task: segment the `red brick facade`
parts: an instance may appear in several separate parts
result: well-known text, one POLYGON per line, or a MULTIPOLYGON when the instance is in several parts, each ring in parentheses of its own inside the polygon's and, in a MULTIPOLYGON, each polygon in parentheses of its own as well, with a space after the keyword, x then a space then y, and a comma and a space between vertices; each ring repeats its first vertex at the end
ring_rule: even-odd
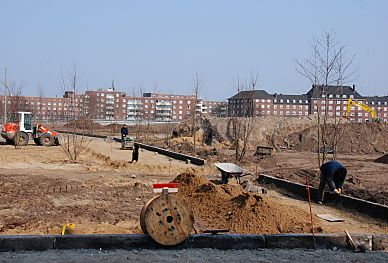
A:
MULTIPOLYGON (((348 86, 332 86, 326 87, 318 86, 314 86, 307 94, 297 95, 270 94, 263 90, 243 91, 228 99, 228 116, 286 116, 297 117, 320 113, 321 114, 327 113, 329 117, 343 117, 347 107, 347 103, 349 98, 362 102, 375 110, 382 122, 388 123, 388 96, 378 97, 363 97, 355 90, 355 86, 352 87, 348 86)), ((372 116, 360 108, 352 106, 350 110, 350 114, 349 119, 354 122, 366 122, 371 120, 372 116)))
MULTIPOLYGON (((7 115, 9 116, 12 112, 23 111, 31 111, 37 119, 49 121, 64 121, 82 117, 98 120, 127 120, 131 121, 142 120, 159 121, 163 122, 178 121, 188 118, 194 114, 212 114, 214 107, 222 105, 226 116, 226 103, 205 101, 201 99, 196 100, 194 95, 183 95, 152 93, 144 93, 142 97, 127 96, 125 93, 111 89, 105 90, 87 91, 83 94, 75 94, 70 91, 66 92, 62 98, 35 97, 23 96, 7 96, 7 115)), ((4 114, 4 97, 0 95, 0 113, 4 114)))

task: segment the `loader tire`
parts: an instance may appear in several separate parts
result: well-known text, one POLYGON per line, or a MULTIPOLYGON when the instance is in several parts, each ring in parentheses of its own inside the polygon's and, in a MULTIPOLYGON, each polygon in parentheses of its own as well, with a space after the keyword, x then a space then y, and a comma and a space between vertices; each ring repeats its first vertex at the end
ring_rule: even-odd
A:
POLYGON ((42 145, 39 138, 34 138, 34 141, 36 145, 41 146, 42 146, 42 145))
POLYGON ((14 141, 9 139, 6 139, 6 143, 9 145, 13 145, 14 143, 14 141))
POLYGON ((58 137, 54 137, 54 141, 53 145, 55 146, 59 146, 60 145, 59 138, 58 137))
POLYGON ((52 135, 48 133, 45 133, 41 135, 39 139, 41 144, 41 145, 46 146, 52 146, 53 144, 53 139, 52 135))
POLYGON ((19 146, 26 146, 28 144, 29 138, 28 134, 24 132, 18 132, 14 137, 13 141, 14 145, 19 146))

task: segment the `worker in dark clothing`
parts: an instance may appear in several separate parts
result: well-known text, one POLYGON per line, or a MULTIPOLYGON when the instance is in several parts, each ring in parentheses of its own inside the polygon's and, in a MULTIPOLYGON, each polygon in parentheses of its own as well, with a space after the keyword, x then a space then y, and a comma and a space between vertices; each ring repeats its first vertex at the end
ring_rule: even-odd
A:
POLYGON ((124 124, 121 129, 121 138, 122 148, 125 148, 125 141, 128 134, 128 130, 127 125, 124 124))
POLYGON ((322 165, 320 168, 321 173, 320 178, 320 182, 318 191, 318 195, 317 202, 320 204, 322 204, 324 196, 324 191, 326 184, 329 186, 331 192, 332 192, 339 195, 342 193, 342 189, 347 173, 347 169, 340 163, 336 161, 329 161, 322 165))
POLYGON ((137 144, 135 144, 134 149, 132 153, 132 159, 131 163, 135 161, 138 162, 139 156, 139 145, 137 144))

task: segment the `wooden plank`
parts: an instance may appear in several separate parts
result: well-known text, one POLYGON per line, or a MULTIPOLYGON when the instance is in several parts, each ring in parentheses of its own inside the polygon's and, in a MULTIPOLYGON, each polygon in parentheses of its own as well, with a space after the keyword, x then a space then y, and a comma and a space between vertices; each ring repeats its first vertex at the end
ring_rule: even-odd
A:
POLYGON ((345 221, 344 219, 336 217, 330 214, 317 214, 317 218, 318 217, 330 222, 341 222, 345 221))

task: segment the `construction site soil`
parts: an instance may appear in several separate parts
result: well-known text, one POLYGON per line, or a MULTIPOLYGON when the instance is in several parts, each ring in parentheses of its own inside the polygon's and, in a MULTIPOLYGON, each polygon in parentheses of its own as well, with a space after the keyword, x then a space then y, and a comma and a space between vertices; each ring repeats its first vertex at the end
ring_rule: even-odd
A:
MULTIPOLYGON (((318 157, 317 122, 316 115, 300 118, 260 117, 252 120, 251 136, 247 144, 247 154, 239 164, 255 174, 263 173, 299 183, 306 183, 306 174, 312 186, 318 187, 320 174, 319 173, 318 157), (274 155, 262 158, 253 156, 257 146, 266 146, 274 148, 274 155)), ((346 194, 366 200, 388 205, 388 154, 383 154, 388 152, 388 127, 381 124, 372 123, 368 124, 360 124, 350 123, 345 119, 337 126, 339 137, 338 144, 336 144, 337 154, 337 160, 344 163, 348 170, 348 175, 344 189, 346 194)), ((198 125, 196 148, 191 137, 180 137, 169 140, 169 147, 176 151, 192 154, 206 159, 211 162, 236 162, 234 146, 231 133, 231 119, 225 118, 211 118, 206 122, 202 121, 198 125), (212 134, 217 134, 210 145, 204 142, 210 129, 212 134)), ((328 125, 327 145, 332 148, 334 135, 334 124, 329 120, 328 125)), ((333 154, 327 154, 326 160, 333 158, 333 154)), ((190 126, 180 124, 181 127, 190 126)), ((159 146, 163 146, 159 140, 159 146)))
MULTIPOLYGON (((141 233, 139 218, 142 205, 155 195, 152 191, 152 183, 178 181, 182 184, 178 195, 187 200, 195 214, 195 232, 200 233, 208 229, 228 229, 233 233, 263 233, 310 232, 308 203, 304 200, 296 200, 269 190, 267 194, 247 193, 232 180, 229 185, 219 185, 219 173, 211 163, 201 167, 170 159, 141 149, 139 163, 129 163, 131 152, 120 150, 120 143, 95 138, 76 162, 70 162, 61 147, 43 148, 32 144, 18 149, 9 145, 1 145, 0 158, 1 165, 0 180, 0 234, 59 234, 63 225, 72 222, 77 226, 69 232, 76 234, 93 233, 141 233)), ((327 213, 344 218, 346 222, 330 223, 314 216, 315 232, 332 233, 342 233, 344 229, 356 233, 388 233, 388 224, 353 213, 325 206, 314 206, 314 214, 327 213)))
MULTIPOLYGON (((217 185, 198 175, 182 173, 173 181, 180 183, 180 190, 179 195, 187 201, 193 209, 196 221, 196 227, 201 230, 208 229, 228 229, 232 233, 305 233, 310 231, 309 214, 301 209, 297 207, 283 205, 267 196, 262 194, 252 193, 247 193, 239 184, 217 185)), ((318 230, 323 231, 319 226, 318 230)))

